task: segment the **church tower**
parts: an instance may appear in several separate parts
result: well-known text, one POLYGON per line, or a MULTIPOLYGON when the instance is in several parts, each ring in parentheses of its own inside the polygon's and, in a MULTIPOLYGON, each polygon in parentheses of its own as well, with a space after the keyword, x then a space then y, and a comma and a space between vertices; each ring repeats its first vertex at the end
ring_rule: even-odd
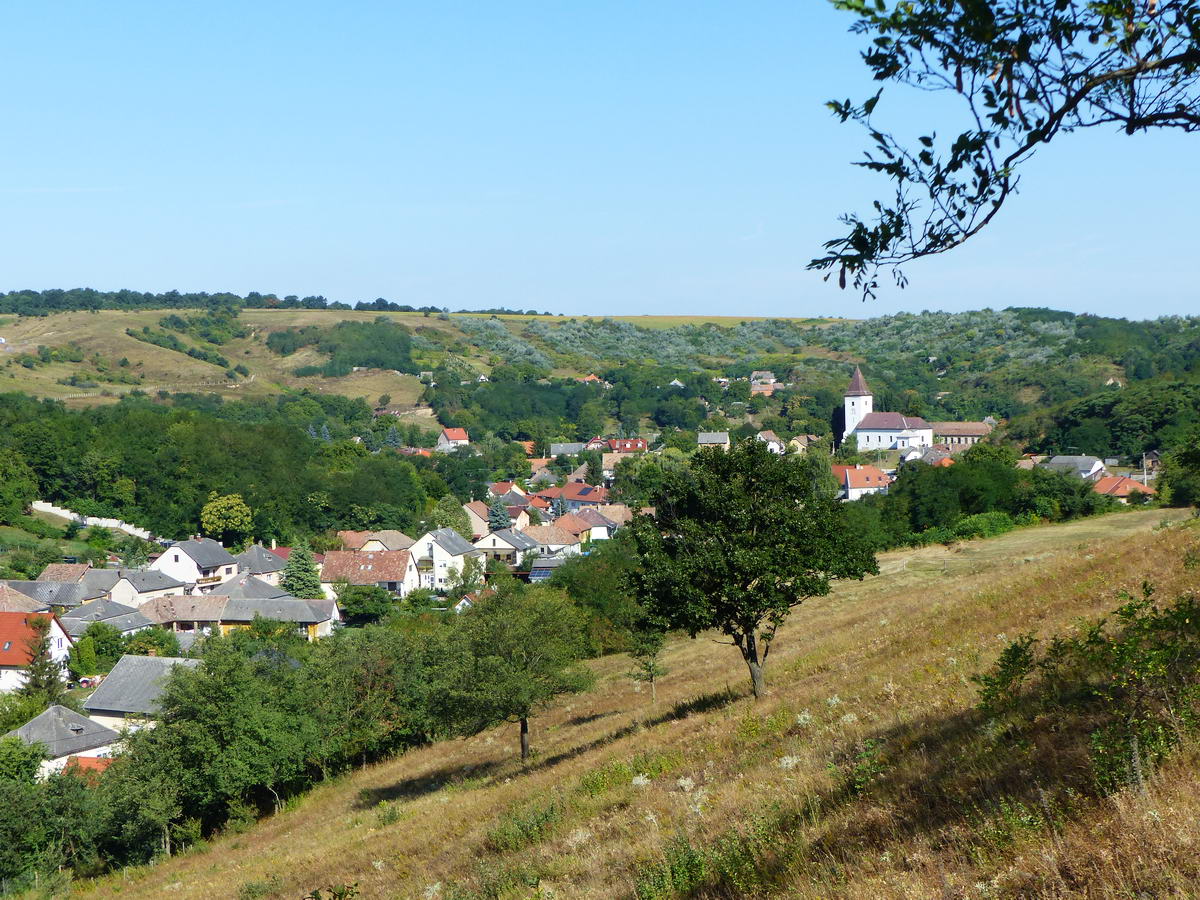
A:
POLYGON ((851 434, 866 415, 870 414, 873 410, 873 396, 860 369, 857 365, 844 397, 844 412, 845 428, 842 440, 851 434))

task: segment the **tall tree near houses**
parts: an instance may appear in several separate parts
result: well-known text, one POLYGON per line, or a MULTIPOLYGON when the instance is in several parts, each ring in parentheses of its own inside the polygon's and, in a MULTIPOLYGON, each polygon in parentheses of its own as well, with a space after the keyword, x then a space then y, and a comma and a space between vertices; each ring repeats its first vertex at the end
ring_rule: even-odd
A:
POLYGON ((702 449, 686 471, 667 471, 660 494, 654 498, 655 516, 637 516, 629 526, 641 564, 629 573, 627 584, 655 619, 696 636, 708 630, 720 630, 739 651, 748 668, 755 697, 761 699, 766 689, 764 669, 779 628, 806 598, 827 594, 835 578, 859 578, 878 570, 868 543, 848 526, 843 504, 829 496, 804 456, 777 456, 761 441, 745 441, 728 451, 702 449))
POLYGON ((312 553, 306 546, 296 546, 292 551, 285 565, 281 578, 280 586, 291 595, 300 599, 323 599, 324 595, 317 567, 312 553))
POLYGON ((472 531, 469 517, 455 494, 446 494, 437 501, 430 516, 430 523, 434 529, 450 528, 457 532, 466 539, 470 540, 472 536, 472 531))
POLYGON ((24 680, 18 692, 24 696, 38 698, 48 706, 58 703, 66 693, 66 687, 62 675, 62 666, 53 659, 51 644, 51 618, 47 616, 31 616, 28 622, 33 633, 27 640, 27 647, 30 659, 23 670, 24 680))
POLYGON ((845 215, 846 234, 825 243, 825 253, 808 267, 835 273, 842 288, 851 283, 867 297, 875 295, 881 268, 889 268, 903 287, 902 264, 960 246, 988 225, 1018 188, 1020 172, 1042 146, 1083 128, 1116 128, 1128 135, 1153 130, 1200 131, 1200 0, 1100 0, 989 0, 981 2, 834 0, 834 5, 859 17, 851 29, 871 40, 862 57, 876 81, 959 95, 965 124, 940 137, 933 129, 911 141, 886 132, 875 117, 883 90, 863 102, 835 101, 828 104, 838 118, 863 125, 874 146, 858 164, 891 180, 892 199, 877 203, 871 220, 845 215))
POLYGON ((493 532, 507 529, 512 527, 512 520, 507 509, 500 498, 496 497, 492 502, 489 508, 488 519, 488 527, 493 532))
POLYGON ((240 494, 218 495, 215 491, 210 493, 208 502, 203 506, 201 513, 201 526, 204 533, 230 547, 239 547, 248 543, 253 533, 253 515, 248 505, 240 494))

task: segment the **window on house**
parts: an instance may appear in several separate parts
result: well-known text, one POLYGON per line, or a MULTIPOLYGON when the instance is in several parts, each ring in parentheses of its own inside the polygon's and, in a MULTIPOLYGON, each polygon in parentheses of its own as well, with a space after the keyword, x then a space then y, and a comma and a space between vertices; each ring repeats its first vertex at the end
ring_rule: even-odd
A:
POLYGON ((11 649, 12 645, 12 641, 6 641, 3 645, 3 651, 7 652, 11 649))

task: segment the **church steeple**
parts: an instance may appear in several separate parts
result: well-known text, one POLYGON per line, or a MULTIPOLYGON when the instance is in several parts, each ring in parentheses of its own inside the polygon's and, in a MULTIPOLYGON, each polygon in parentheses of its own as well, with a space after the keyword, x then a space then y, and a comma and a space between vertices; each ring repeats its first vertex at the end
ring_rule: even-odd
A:
POLYGON ((850 383, 845 393, 845 397, 873 396, 867 384, 859 366, 856 366, 850 383))
POLYGON ((845 428, 842 436, 843 440, 853 432, 861 421, 873 411, 873 396, 859 367, 857 365, 844 396, 844 414, 845 428))

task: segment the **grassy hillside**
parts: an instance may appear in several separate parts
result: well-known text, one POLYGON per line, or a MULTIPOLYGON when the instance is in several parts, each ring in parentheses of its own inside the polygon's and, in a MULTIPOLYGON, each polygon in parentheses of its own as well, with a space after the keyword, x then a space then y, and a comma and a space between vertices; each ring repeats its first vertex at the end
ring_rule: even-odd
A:
POLYGON ((1183 561, 1200 546, 1196 527, 1157 528, 1165 516, 1179 522, 1184 512, 1137 511, 1053 527, 1022 530, 988 541, 886 554, 881 575, 803 605, 781 632, 768 672, 772 696, 758 705, 745 696, 746 673, 732 648, 704 639, 671 643, 656 705, 626 677, 627 659, 598 660, 596 689, 557 705, 534 722, 535 761, 526 772, 514 761, 515 727, 432 746, 324 785, 286 811, 239 834, 229 834, 164 863, 73 887, 78 897, 299 897, 314 887, 357 882, 363 897, 761 896, 883 898, 1193 896, 1200 870, 1193 847, 1200 797, 1193 773, 1197 754, 1185 750, 1149 779, 1147 792, 1091 803, 1062 791, 1051 768, 1030 766, 1031 748, 1014 746, 992 755, 969 676, 991 665, 1008 640, 1029 629, 1045 635, 1113 608, 1118 592, 1152 579, 1166 598, 1198 587, 1200 572, 1183 561))
MULTIPOLYGON (((464 316, 454 314, 446 318, 418 313, 334 310, 280 310, 248 309, 241 312, 240 321, 251 330, 249 336, 216 348, 234 364, 244 365, 250 374, 245 379, 231 380, 220 367, 128 336, 127 329, 155 328, 167 310, 111 310, 70 312, 41 317, 6 317, 0 325, 0 336, 7 340, 0 350, 0 388, 64 400, 74 406, 111 402, 130 390, 217 393, 227 397, 271 395, 301 386, 324 392, 375 399, 380 394, 390 394, 396 406, 411 405, 421 389, 416 378, 375 371, 338 378, 297 378, 292 372, 299 367, 324 361, 311 347, 283 358, 268 350, 264 342, 270 331, 314 325, 330 326, 342 321, 368 322, 382 316, 399 322, 418 334, 431 334, 471 367, 486 373, 498 359, 458 326, 464 316), (77 344, 85 358, 83 362, 56 362, 27 369, 15 362, 22 354, 35 354, 40 346, 59 348, 77 344), (102 369, 135 377, 135 383, 106 382, 93 362, 98 356, 102 369), (58 383, 73 374, 97 381, 95 386, 80 387, 58 383), (118 365, 123 358, 129 362, 128 368, 118 365)), ((767 321, 761 317, 615 316, 615 320, 650 329, 674 328, 683 325, 735 326, 740 323, 767 321)), ((508 315, 498 317, 515 335, 525 323, 542 317, 508 315)), ((585 374, 590 366, 563 365, 561 360, 554 370, 557 375, 585 374)), ((797 323, 822 325, 846 320, 818 320, 796 319, 797 323)), ((447 354, 439 349, 425 358, 431 366, 447 354)), ((191 346, 200 342, 184 339, 191 346)), ((599 319, 581 316, 578 320, 599 319)))

